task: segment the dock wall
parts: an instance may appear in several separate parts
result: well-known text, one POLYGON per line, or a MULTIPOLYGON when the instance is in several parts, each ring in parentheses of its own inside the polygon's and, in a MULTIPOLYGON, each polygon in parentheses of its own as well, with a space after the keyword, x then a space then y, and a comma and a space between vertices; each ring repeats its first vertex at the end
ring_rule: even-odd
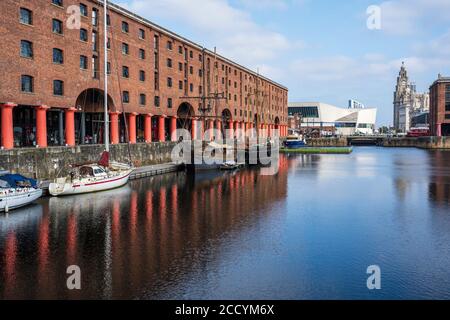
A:
POLYGON ((307 142, 308 146, 313 147, 344 147, 348 146, 348 142, 347 138, 343 137, 338 137, 340 138, 317 138, 307 139, 307 142))
POLYGON ((387 147, 414 147, 426 149, 450 149, 450 137, 430 137, 408 138, 387 138, 383 139, 383 143, 382 146, 387 147))
MULTIPOLYGON (((83 146, 69 147, 27 148, 23 148, 8 150, 0 150, 0 169, 7 170, 13 173, 20 173, 24 175, 42 180, 53 179, 58 176, 68 175, 67 169, 70 165, 98 161, 104 149, 104 145, 81 145, 83 146)), ((138 167, 166 163, 171 162, 171 152, 175 143, 171 142, 157 142, 148 144, 136 144, 130 145, 130 151, 133 164, 138 167)), ((129 151, 127 143, 118 145, 111 145, 110 151, 111 159, 115 161, 129 163, 129 151)))

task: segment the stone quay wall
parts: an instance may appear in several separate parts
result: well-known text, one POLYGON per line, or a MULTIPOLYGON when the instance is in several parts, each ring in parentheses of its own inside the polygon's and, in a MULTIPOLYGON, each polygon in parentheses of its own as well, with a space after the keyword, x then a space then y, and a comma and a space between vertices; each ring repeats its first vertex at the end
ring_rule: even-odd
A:
POLYGON ((307 139, 307 142, 308 146, 313 147, 344 147, 348 146, 348 142, 347 138, 343 137, 338 137, 340 138, 315 138, 307 139))
MULTIPOLYGON (((0 150, 0 169, 7 170, 13 173, 18 173, 41 180, 48 180, 67 175, 70 165, 79 164, 98 161, 104 149, 104 145, 82 145, 74 147, 23 148, 8 150, 0 150)), ((136 167, 166 163, 171 162, 171 153, 175 143, 173 142, 158 142, 148 144, 142 143, 130 145, 130 150, 127 144, 110 145, 110 160, 126 163, 129 163, 129 153, 131 153, 131 158, 133 163, 136 167)))
POLYGON ((406 138, 385 138, 382 145, 385 147, 414 147, 426 149, 450 149, 450 137, 426 137, 410 138, 404 137, 406 138))

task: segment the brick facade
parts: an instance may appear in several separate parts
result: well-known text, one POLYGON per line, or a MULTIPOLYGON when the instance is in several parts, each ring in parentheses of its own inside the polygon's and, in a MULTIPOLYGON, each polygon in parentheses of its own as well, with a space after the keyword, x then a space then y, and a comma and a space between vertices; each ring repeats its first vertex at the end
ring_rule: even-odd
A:
MULTIPOLYGON (((108 77, 109 87, 109 104, 110 112, 116 111, 141 115, 176 117, 180 106, 184 103, 192 107, 196 117, 200 115, 200 100, 194 97, 223 93, 225 98, 217 101, 206 116, 221 117, 225 108, 230 111, 233 121, 244 123, 257 123, 257 127, 272 128, 287 125, 287 106, 288 92, 286 88, 198 45, 111 3, 109 13, 110 26, 107 35, 111 39, 108 51, 111 73, 108 77), (130 101, 122 106, 120 94, 125 91, 129 92, 130 101), (123 66, 129 67, 129 78, 122 77, 123 66), (124 55, 121 48, 124 43, 128 45, 129 53, 124 55), (128 32, 122 32, 122 22, 128 23, 128 32), (140 81, 140 71, 145 71, 145 81, 140 81), (145 95, 145 104, 140 103, 140 95, 145 95), (159 106, 155 106, 155 97, 159 97, 159 106), (155 72, 157 72, 159 81, 155 85, 155 72), (145 54, 145 59, 140 58, 141 49, 145 54), (173 85, 168 86, 169 77, 173 85), (142 29, 146 36, 141 38, 142 29), (168 66, 169 58, 172 66, 168 66)), ((0 2, 1 30, 3 47, 0 53, 0 66, 2 70, 0 82, 0 104, 11 103, 19 106, 47 106, 60 109, 76 108, 78 112, 103 112, 103 105, 93 103, 89 106, 86 90, 95 89, 103 93, 104 82, 104 46, 103 9, 101 4, 93 0, 63 0, 63 6, 57 6, 50 0, 4 0, 0 2), (70 29, 70 6, 80 7, 80 3, 87 7, 87 16, 81 16, 81 28, 87 30, 87 41, 80 40, 80 28, 70 29), (33 93, 26 93, 21 91, 21 75, 33 76, 33 93), (33 58, 26 58, 21 56, 21 40, 32 42, 33 58), (20 22, 20 8, 26 8, 32 12, 32 25, 20 22), (63 80, 64 92, 61 96, 53 95, 53 80, 63 80), (55 64, 52 59, 54 48, 63 50, 64 64, 55 64), (63 22, 63 34, 54 33, 52 29, 53 18, 63 22), (87 56, 87 70, 80 69, 80 56, 87 56), (97 10, 98 26, 93 25, 92 11, 97 10), (97 34, 97 49, 93 51, 93 33, 97 34), (97 58, 97 67, 93 66, 92 58, 97 58)))
POLYGON ((440 76, 433 84, 430 88, 430 131, 433 136, 450 136, 450 78, 440 76))

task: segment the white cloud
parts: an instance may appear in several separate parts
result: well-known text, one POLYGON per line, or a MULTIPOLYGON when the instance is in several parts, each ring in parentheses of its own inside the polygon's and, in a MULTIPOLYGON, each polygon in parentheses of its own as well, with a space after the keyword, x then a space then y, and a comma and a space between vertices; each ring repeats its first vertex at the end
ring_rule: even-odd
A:
POLYGON ((239 0, 240 3, 245 7, 253 9, 261 10, 272 9, 283 10, 288 8, 288 2, 284 0, 239 0))
POLYGON ((138 0, 131 0, 126 3, 120 4, 128 9, 152 20, 157 21, 162 18, 173 20, 185 25, 196 33, 201 35, 203 43, 210 44, 217 46, 218 52, 240 63, 254 68, 260 64, 267 63, 281 52, 289 48, 289 41, 284 35, 270 30, 256 23, 247 12, 234 7, 226 0, 170 0, 160 1, 138 0))
POLYGON ((307 0, 238 0, 238 3, 244 7, 253 10, 285 10, 292 6, 304 4, 307 0))
POLYGON ((438 22, 450 22, 450 15, 448 14, 450 10, 450 1, 446 0, 393 0, 391 1, 386 1, 381 3, 381 18, 382 30, 388 33, 396 35, 413 35, 421 31, 424 26, 438 22))

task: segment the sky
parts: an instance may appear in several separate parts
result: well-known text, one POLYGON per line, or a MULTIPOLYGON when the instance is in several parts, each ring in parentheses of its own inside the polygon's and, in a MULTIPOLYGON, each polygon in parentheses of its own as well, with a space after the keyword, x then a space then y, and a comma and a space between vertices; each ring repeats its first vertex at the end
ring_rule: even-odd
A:
POLYGON ((290 102, 323 102, 346 108, 350 99, 355 99, 370 107, 378 108, 378 125, 393 125, 393 95, 397 77, 402 61, 404 61, 411 81, 416 83, 418 92, 426 92, 439 74, 450 76, 450 0, 396 0, 386 1, 364 0, 164 0, 112 0, 118 4, 209 49, 216 47, 219 53, 288 87, 290 102), (374 6, 379 9, 379 15, 372 15, 374 6), (375 22, 375 27, 368 28, 368 22, 375 22))

